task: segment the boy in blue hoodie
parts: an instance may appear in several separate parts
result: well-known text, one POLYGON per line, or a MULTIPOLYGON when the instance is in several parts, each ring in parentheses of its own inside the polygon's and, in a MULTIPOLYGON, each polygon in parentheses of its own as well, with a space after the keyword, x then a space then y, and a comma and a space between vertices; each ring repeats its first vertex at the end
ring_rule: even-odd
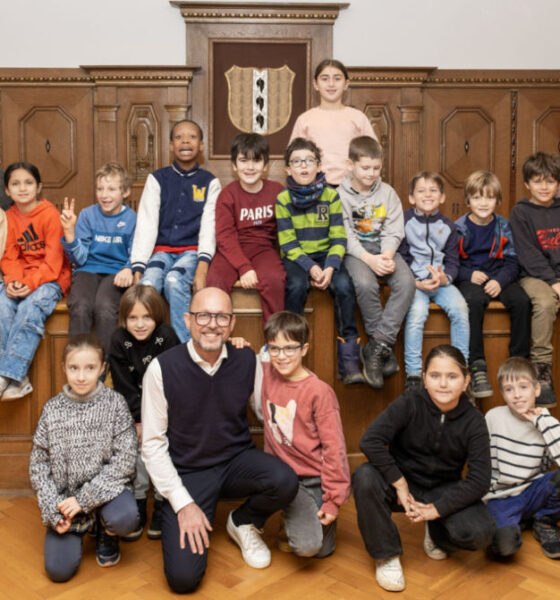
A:
POLYGON ((496 206, 501 200, 501 185, 496 175, 488 171, 480 170, 469 175, 464 185, 465 202, 471 211, 456 221, 459 238, 459 250, 460 264, 457 279, 457 286, 463 295, 469 308, 470 338, 469 347, 472 393, 475 398, 484 398, 494 394, 487 375, 482 333, 485 310, 491 300, 496 299, 503 303, 510 314, 512 323, 509 351, 510 356, 529 357, 531 302, 524 290, 517 282, 519 266, 508 219, 494 213, 496 206))

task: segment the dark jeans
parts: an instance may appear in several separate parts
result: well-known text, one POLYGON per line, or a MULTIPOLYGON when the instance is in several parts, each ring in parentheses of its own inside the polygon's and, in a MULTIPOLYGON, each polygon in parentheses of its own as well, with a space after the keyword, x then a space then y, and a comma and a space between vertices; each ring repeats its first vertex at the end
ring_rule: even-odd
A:
MULTIPOLYGON (((210 468, 182 474, 181 479, 194 501, 203 511, 211 524, 213 524, 217 504, 220 497, 231 498, 248 497, 244 503, 234 511, 233 519, 236 525, 253 524, 258 528, 262 528, 267 518, 275 512, 287 506, 294 498, 298 489, 298 478, 292 469, 276 457, 253 448, 242 452, 229 461, 210 468)), ((192 554, 187 540, 185 549, 180 550, 178 518, 168 501, 164 501, 162 513, 162 546, 165 574, 172 590, 178 593, 186 593, 194 591, 204 576, 207 562, 207 549, 203 555, 192 554)))
MULTIPOLYGON (((328 288, 333 298, 335 313, 335 321, 338 335, 347 340, 357 338, 358 334, 354 313, 355 305, 355 292, 350 276, 342 262, 339 269, 334 271, 331 282, 328 288)), ((303 315, 306 299, 310 288, 310 275, 294 262, 284 258, 283 262, 286 274, 285 309, 303 315)), ((323 269, 328 253, 316 253, 307 255, 323 269)))
MULTIPOLYGON (((531 304, 529 297, 518 283, 514 282, 502 290, 496 299, 503 303, 510 314, 511 324, 511 333, 509 351, 509 356, 529 357, 530 344, 531 304)), ((485 310, 492 298, 484 292, 483 286, 462 280, 457 286, 466 300, 469 310, 470 336, 469 349, 469 359, 471 364, 476 360, 485 360, 483 341, 483 323, 485 310)))
POLYGON ((67 302, 69 310, 69 336, 92 332, 94 322, 95 324, 95 332, 102 342, 107 356, 109 351, 111 337, 117 325, 117 318, 120 299, 126 288, 117 287, 112 283, 116 274, 101 274, 79 271, 73 273, 71 287, 67 302))
MULTIPOLYGON (((403 508, 397 502, 396 488, 387 483, 377 468, 370 463, 363 463, 355 472, 352 479, 359 528, 367 550, 374 559, 389 558, 403 553, 399 532, 391 517, 392 512, 402 512, 403 508)), ((459 549, 476 550, 490 545, 495 529, 494 523, 484 504, 480 501, 445 517, 428 522, 429 532, 436 546, 448 552, 459 549)), ((453 483, 442 485, 429 490, 417 488, 408 481, 410 491, 416 500, 427 503, 435 502, 453 483)))

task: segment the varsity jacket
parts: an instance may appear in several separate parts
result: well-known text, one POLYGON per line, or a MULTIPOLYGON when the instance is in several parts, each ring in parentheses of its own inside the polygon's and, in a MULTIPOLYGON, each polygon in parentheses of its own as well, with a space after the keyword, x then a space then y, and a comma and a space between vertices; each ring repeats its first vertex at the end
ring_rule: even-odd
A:
POLYGON ((457 281, 470 281, 474 270, 479 270, 498 282, 503 289, 518 279, 519 271, 519 265, 513 242, 513 235, 508 220, 500 215, 494 214, 494 234, 491 247, 486 249, 488 253, 488 260, 474 268, 469 258, 469 253, 473 251, 471 230, 469 226, 468 213, 459 218, 456 222, 458 237, 460 264, 457 281))
POLYGON ((451 220, 439 212, 428 216, 418 212, 413 207, 404 211, 404 224, 405 236, 398 250, 411 269, 416 279, 420 281, 431 277, 426 267, 430 265, 437 267, 441 265, 450 283, 457 277, 459 267, 458 244, 456 226, 451 220))
POLYGON ((528 276, 540 279, 551 285, 560 282, 560 198, 555 198, 551 206, 547 207, 532 203, 524 197, 513 208, 510 215, 510 223, 514 238, 516 251, 521 268, 521 277, 528 276))
POLYGON ((488 432, 483 415, 471 405, 465 394, 461 397, 457 406, 449 412, 441 412, 431 399, 425 389, 406 392, 390 404, 373 422, 365 432, 360 442, 360 448, 372 464, 378 468, 387 483, 391 484, 403 477, 422 489, 430 489, 445 483, 455 482, 434 504, 443 518, 481 499, 489 488, 491 469, 488 432), (469 466, 464 479, 462 473, 465 464, 469 466))
POLYGON ((144 272, 147 263, 154 251, 177 249, 181 251, 189 249, 198 250, 198 259, 209 263, 215 251, 215 229, 214 214, 216 201, 221 188, 219 181, 215 176, 197 165, 186 172, 174 161, 171 166, 159 169, 148 176, 140 201, 136 230, 132 247, 131 258, 133 272, 144 272))
POLYGON ((63 236, 62 244, 70 262, 76 266, 75 271, 82 271, 101 274, 110 274, 117 273, 124 268, 131 268, 130 255, 136 222, 136 213, 125 204, 119 213, 115 215, 105 215, 100 206, 96 204, 83 209, 78 216, 75 231, 75 238, 73 242, 66 242, 63 236))
POLYGON ((401 201, 392 187, 378 179, 367 193, 362 193, 354 189, 351 184, 352 177, 348 175, 337 189, 341 199, 344 223, 347 236, 347 253, 359 259, 364 250, 362 242, 377 242, 380 246, 380 252, 387 250, 396 252, 404 236, 404 222, 401 201))

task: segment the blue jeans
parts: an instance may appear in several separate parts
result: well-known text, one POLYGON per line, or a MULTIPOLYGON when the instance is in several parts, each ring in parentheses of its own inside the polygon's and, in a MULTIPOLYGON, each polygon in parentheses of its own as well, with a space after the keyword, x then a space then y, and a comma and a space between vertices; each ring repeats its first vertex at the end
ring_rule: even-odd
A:
POLYGON ((428 316, 430 302, 432 301, 439 305, 446 313, 450 321, 451 344, 460 350, 468 362, 469 356, 469 341, 470 335, 468 307, 464 298, 457 288, 453 285, 446 285, 438 288, 430 293, 417 289, 406 319, 404 340, 405 348, 405 362, 406 374, 419 376, 422 371, 422 353, 424 324, 428 316))
POLYGON ((58 283, 50 282, 41 285, 25 298, 8 298, 4 284, 0 284, 0 375, 21 382, 27 373, 44 331, 44 323, 62 296, 62 292, 58 283))
POLYGON ((140 283, 153 286, 159 293, 163 292, 169 304, 171 324, 181 342, 184 343, 190 339, 190 333, 185 325, 184 316, 189 310, 191 298, 191 289, 198 260, 196 251, 190 250, 179 254, 160 252, 153 254, 148 263, 140 283))

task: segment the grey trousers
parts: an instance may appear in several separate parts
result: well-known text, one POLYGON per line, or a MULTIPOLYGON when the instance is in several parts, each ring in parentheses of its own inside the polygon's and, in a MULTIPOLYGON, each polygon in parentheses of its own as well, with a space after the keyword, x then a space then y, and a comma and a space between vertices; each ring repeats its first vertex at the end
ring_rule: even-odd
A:
MULTIPOLYGON (((353 283, 365 330, 369 339, 373 338, 393 346, 405 317, 414 297, 416 287, 414 277, 409 267, 398 253, 394 256, 395 266, 395 271, 391 274, 381 278, 391 286, 391 292, 384 308, 381 302, 378 277, 369 266, 359 259, 348 255, 344 256, 344 263, 349 273, 353 283)), ((379 254, 379 245, 363 243, 364 248, 370 253, 379 254)))
POLYGON ((328 526, 323 526, 316 515, 323 503, 322 496, 321 481, 319 477, 301 477, 299 481, 298 491, 295 498, 283 512, 286 532, 289 544, 295 554, 299 556, 322 558, 334 553, 336 532, 336 520, 328 526))

